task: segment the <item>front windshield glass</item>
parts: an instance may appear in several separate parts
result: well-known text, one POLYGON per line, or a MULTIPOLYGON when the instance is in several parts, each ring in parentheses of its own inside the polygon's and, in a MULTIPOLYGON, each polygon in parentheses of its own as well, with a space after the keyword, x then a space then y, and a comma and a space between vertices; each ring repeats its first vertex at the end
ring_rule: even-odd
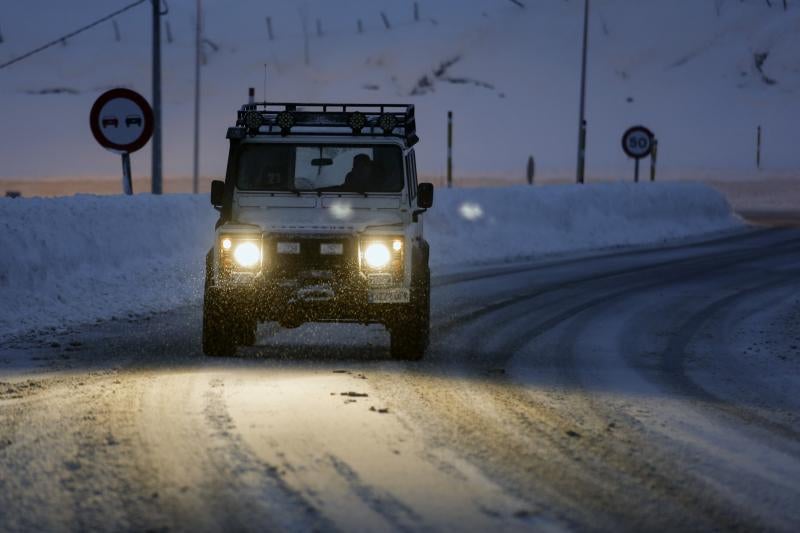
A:
POLYGON ((239 153, 237 187, 241 190, 267 190, 351 192, 400 192, 403 187, 402 151, 396 146, 380 145, 314 145, 258 144, 243 144, 239 153))

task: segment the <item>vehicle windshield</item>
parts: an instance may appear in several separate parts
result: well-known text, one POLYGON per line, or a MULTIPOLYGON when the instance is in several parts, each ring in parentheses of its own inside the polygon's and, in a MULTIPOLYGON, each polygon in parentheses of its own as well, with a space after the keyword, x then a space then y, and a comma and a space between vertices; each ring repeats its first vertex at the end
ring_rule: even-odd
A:
POLYGON ((239 190, 267 190, 351 192, 365 193, 370 192, 398 192, 404 189, 402 155, 400 147, 385 145, 316 145, 260 144, 243 144, 239 153, 237 183, 239 190))

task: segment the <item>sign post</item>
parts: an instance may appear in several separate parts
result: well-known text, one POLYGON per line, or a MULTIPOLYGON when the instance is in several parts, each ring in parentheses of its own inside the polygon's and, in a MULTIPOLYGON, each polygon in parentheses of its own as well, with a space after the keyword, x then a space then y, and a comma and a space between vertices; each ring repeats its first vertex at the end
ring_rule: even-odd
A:
POLYGON ((654 139, 652 148, 651 153, 650 181, 655 182, 658 148, 658 139, 654 139))
POLYGON ((153 133, 154 121, 153 111, 145 99, 137 93, 129 89, 117 88, 105 92, 95 101, 90 113, 90 127, 93 135, 99 144, 108 150, 121 155, 123 176, 123 190, 126 195, 133 195, 130 158, 130 153, 137 151, 146 145, 153 133))
POLYGON ((651 155, 655 139, 655 137, 651 131, 643 126, 635 126, 630 128, 623 134, 622 141, 622 146, 623 150, 627 155, 635 160, 635 170, 634 181, 638 183, 639 179, 639 168, 641 159, 651 155))

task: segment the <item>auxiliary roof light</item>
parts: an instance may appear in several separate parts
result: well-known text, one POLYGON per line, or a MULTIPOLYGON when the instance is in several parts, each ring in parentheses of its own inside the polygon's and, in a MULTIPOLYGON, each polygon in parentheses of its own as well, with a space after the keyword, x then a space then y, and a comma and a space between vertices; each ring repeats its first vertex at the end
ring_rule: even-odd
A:
POLYGON ((262 117, 260 113, 255 111, 249 111, 245 114, 244 121, 246 126, 249 131, 253 132, 257 132, 259 128, 262 124, 262 117))
POLYGON ((348 120, 348 124, 352 129, 354 134, 359 134, 366 124, 366 118, 363 113, 356 111, 351 113, 348 120))
POLYGON ((398 122, 395 116, 391 114, 382 114, 379 118, 378 123, 379 127, 383 130, 384 134, 389 135, 396 127, 398 122))
POLYGON ((281 129, 281 135, 284 136, 288 135, 289 131, 295 124, 295 119, 294 114, 288 111, 281 111, 276 117, 276 123, 281 129))

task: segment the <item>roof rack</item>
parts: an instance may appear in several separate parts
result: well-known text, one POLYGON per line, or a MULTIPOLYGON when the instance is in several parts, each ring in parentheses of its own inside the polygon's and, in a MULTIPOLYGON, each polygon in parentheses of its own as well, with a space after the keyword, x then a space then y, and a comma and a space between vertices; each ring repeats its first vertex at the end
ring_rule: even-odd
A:
POLYGON ((228 138, 242 138, 246 136, 273 135, 286 136, 292 134, 315 135, 340 135, 344 136, 361 135, 381 135, 399 137, 410 147, 418 142, 413 105, 399 104, 333 104, 311 103, 280 103, 262 102, 244 104, 237 113, 236 127, 228 130, 228 138))

